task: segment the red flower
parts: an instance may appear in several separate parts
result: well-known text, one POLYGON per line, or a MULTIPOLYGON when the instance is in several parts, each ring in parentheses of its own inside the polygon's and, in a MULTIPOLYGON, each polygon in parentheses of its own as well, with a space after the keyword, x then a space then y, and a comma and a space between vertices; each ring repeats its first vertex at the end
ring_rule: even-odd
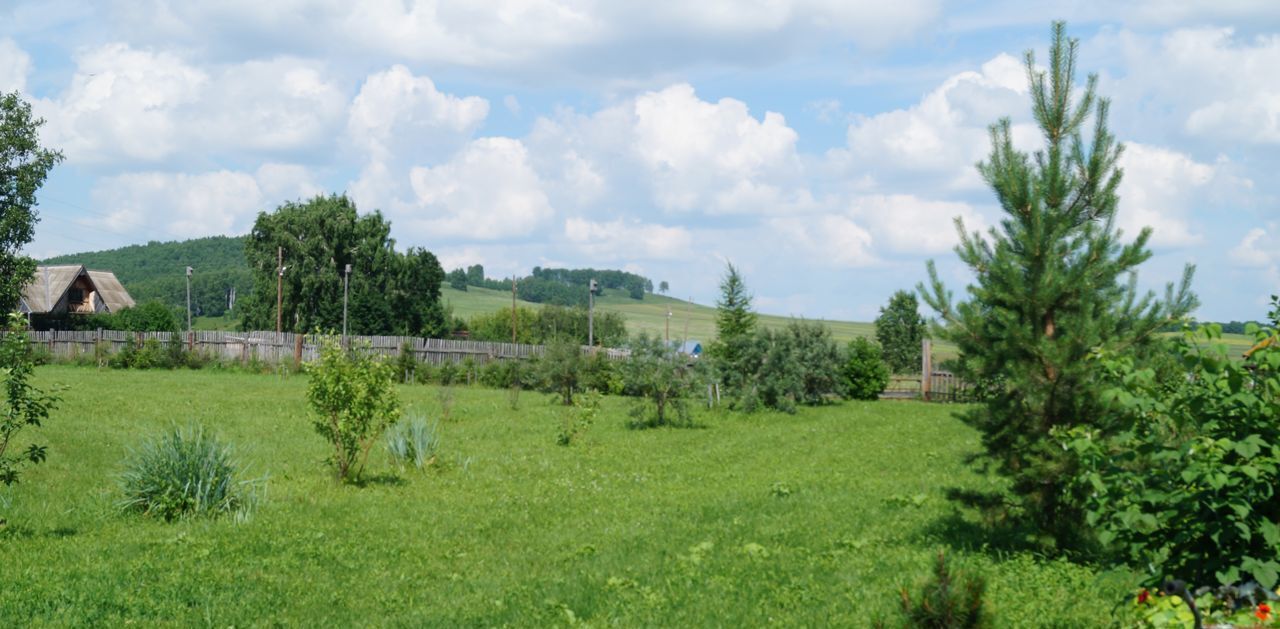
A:
POLYGON ((1144 588, 1140 592, 1137 598, 1138 604, 1145 604, 1148 600, 1150 595, 1148 590, 1144 588))
POLYGON ((1265 621, 1271 619, 1271 607, 1266 603, 1262 603, 1258 605, 1255 615, 1259 619, 1265 621))

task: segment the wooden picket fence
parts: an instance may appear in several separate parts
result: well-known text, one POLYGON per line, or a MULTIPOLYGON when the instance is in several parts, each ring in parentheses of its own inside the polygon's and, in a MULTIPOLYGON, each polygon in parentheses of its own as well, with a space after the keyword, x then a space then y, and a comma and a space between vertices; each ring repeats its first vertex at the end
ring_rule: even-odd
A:
MULTIPOLYGON (((41 331, 28 333, 32 342, 46 348, 54 359, 69 360, 88 355, 106 357, 121 351, 131 342, 139 347, 151 339, 165 347, 172 342, 182 343, 187 350, 224 362, 279 364, 301 364, 318 358, 321 336, 289 333, 258 332, 196 331, 191 333, 139 332, 97 330, 93 331, 41 331)), ((464 361, 469 358, 478 363, 500 360, 523 359, 543 354, 545 347, 538 345, 392 336, 347 336, 345 342, 385 356, 396 357, 407 347, 417 360, 433 364, 464 361)), ((596 350, 612 360, 626 358, 630 354, 627 350, 605 348, 596 350)), ((592 348, 583 345, 583 353, 593 352, 592 348)))
POLYGON ((926 401, 951 402, 963 402, 969 400, 972 392, 971 387, 953 373, 944 371, 933 371, 927 384, 920 374, 891 376, 888 386, 879 396, 883 399, 922 399, 926 401))

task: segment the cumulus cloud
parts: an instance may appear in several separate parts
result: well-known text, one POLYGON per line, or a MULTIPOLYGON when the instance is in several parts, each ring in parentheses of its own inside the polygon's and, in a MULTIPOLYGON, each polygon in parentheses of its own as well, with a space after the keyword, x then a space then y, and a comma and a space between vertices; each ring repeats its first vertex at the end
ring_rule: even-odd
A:
POLYGON ((283 58, 204 70, 171 53, 136 49, 120 42, 83 51, 76 57, 76 70, 67 88, 55 98, 38 100, 34 106, 49 122, 44 131, 48 142, 63 149, 70 162, 109 163, 121 159, 155 163, 178 155, 193 159, 193 149, 207 154, 210 150, 295 151, 316 145, 330 137, 346 103, 344 95, 313 62, 283 58))
POLYGON ((1280 264, 1280 230, 1273 225, 1270 230, 1259 227, 1251 229, 1242 239, 1238 245, 1231 250, 1229 256, 1234 263, 1240 266, 1250 268, 1264 268, 1274 264, 1280 264))
POLYGON ((1204 203, 1214 184, 1231 185, 1232 181, 1221 173, 1222 164, 1206 164, 1195 161, 1185 154, 1169 149, 1128 142, 1120 163, 1125 173, 1119 191, 1120 201, 1117 225, 1133 238, 1143 227, 1151 227, 1153 231, 1151 243, 1157 246, 1175 247, 1196 244, 1203 240, 1202 230, 1194 224, 1192 217, 1198 204, 1204 203))
POLYGON ((579 218, 571 218, 565 221, 564 236, 581 251, 595 259, 616 260, 659 259, 687 259, 694 251, 692 234, 685 228, 677 226, 672 227, 635 221, 618 220, 607 222, 594 222, 579 218))
POLYGON ((11 38, 0 38, 0 93, 12 91, 24 91, 27 77, 31 69, 31 61, 29 55, 18 46, 11 38))
POLYGON ((939 254, 950 250, 959 242, 954 220, 961 217, 966 232, 985 231, 988 223, 973 207, 964 202, 929 200, 905 194, 869 195, 852 199, 848 214, 866 224, 878 243, 883 243, 885 249, 899 254, 918 255, 939 254))
POLYGON ((847 149, 829 155, 846 169, 869 174, 878 181, 891 185, 900 185, 909 181, 918 186, 922 177, 929 185, 960 190, 981 188, 983 182, 973 166, 989 152, 988 126, 1003 117, 1013 117, 1015 141, 1022 147, 1033 148, 1038 138, 1034 127, 1026 122, 1029 108, 1025 70, 1022 62, 1006 54, 1001 54, 983 64, 980 71, 967 71, 951 76, 913 107, 857 118, 847 129, 847 149))
POLYGON ((779 217, 765 220, 755 242, 767 242, 786 251, 791 255, 805 258, 809 263, 828 266, 852 268, 873 266, 881 263, 873 248, 873 237, 865 228, 847 216, 835 215, 804 217, 779 217))
POLYGON ((354 143, 368 151, 375 159, 384 160, 403 153, 407 149, 415 149, 418 153, 440 151, 435 145, 443 142, 455 146, 472 133, 488 115, 489 105, 485 99, 473 96, 461 97, 439 91, 430 77, 413 75, 404 65, 396 65, 387 70, 369 75, 351 104, 346 131, 354 143))
POLYGON ((257 211, 264 210, 262 191, 254 177, 246 173, 223 170, 199 174, 178 174, 151 172, 125 174, 100 179, 92 191, 93 203, 104 210, 102 217, 88 221, 119 233, 135 232, 143 229, 172 238, 190 238, 221 234, 238 234, 247 232, 257 211))
POLYGON ((472 141, 449 161, 434 167, 415 167, 409 173, 415 200, 411 204, 393 211, 393 217, 405 222, 410 232, 425 238, 449 237, 467 240, 489 240, 527 236, 554 214, 538 176, 530 165, 527 148, 518 140, 500 137, 486 137, 472 141))

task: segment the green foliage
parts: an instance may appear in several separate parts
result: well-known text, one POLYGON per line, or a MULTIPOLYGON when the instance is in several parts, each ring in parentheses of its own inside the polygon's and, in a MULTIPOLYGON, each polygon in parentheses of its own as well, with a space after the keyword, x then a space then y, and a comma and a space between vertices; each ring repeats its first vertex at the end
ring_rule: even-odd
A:
POLYGON ((885 391, 890 379, 890 368, 882 358, 880 347, 865 337, 858 337, 848 343, 841 372, 844 396, 850 399, 863 400, 877 400, 881 392, 885 391))
POLYGON ((794 413, 799 405, 815 405, 825 403, 841 395, 845 389, 842 374, 843 359, 839 347, 832 338, 829 329, 821 323, 793 320, 782 330, 761 329, 752 339, 735 341, 736 365, 721 369, 742 378, 732 403, 736 407, 750 412, 761 407, 794 413))
POLYGON ((708 349, 710 354, 729 370, 735 370, 742 359, 741 353, 755 332, 757 317, 752 308, 752 297, 748 292, 744 281, 737 268, 730 263, 726 263, 726 269, 721 281, 720 288, 721 294, 716 303, 717 310, 716 319, 717 339, 708 349))
POLYGON ((923 586, 918 597, 913 597, 905 587, 900 590, 900 607, 905 627, 936 629, 974 629, 992 626, 991 616, 986 609, 984 597, 986 588, 985 579, 976 576, 966 578, 962 575, 953 575, 947 565, 943 553, 938 553, 931 580, 923 586))
POLYGON ((632 353, 624 368, 626 392, 638 398, 631 411, 631 427, 644 428, 667 426, 687 427, 692 425, 688 402, 691 391, 692 375, 686 362, 660 339, 642 333, 632 342, 632 353))
POLYGON ((402 470, 409 464, 420 470, 435 462, 440 446, 439 423, 428 423, 424 417, 416 416, 406 421, 397 422, 388 427, 384 437, 384 445, 394 465, 402 470))
POLYGON ((420 363, 413 354, 413 346, 412 342, 406 340, 401 346, 394 362, 395 368, 395 376, 398 381, 406 383, 414 383, 417 379, 417 370, 420 363))
POLYGON ((875 322, 876 338, 882 350, 884 360, 892 372, 904 374, 919 373, 922 362, 922 341, 925 335, 925 320, 918 312, 918 303, 915 293, 899 290, 892 295, 888 304, 880 309, 880 313, 875 322))
MULTIPOLYGON (((1103 358, 1114 386, 1102 397, 1112 411, 1106 424, 1060 431, 1058 435, 1078 460, 1077 493, 1087 496, 1088 522, 1097 528, 1100 540, 1135 567, 1146 571, 1146 584, 1155 586, 1167 579, 1179 579, 1197 585, 1225 585, 1251 579, 1272 590, 1280 583, 1280 419, 1280 347, 1261 348, 1242 363, 1233 360, 1225 346, 1213 342, 1221 337, 1217 325, 1201 326, 1198 343, 1196 333, 1188 331, 1179 347, 1184 377, 1179 381, 1160 381, 1154 370, 1135 366, 1133 360, 1124 356, 1103 358)), ((1259 332, 1259 340, 1276 337, 1274 329, 1259 332)))
POLYGON ((561 429, 557 436, 556 441, 557 445, 568 446, 579 439, 594 423, 599 412, 602 395, 592 390, 577 397, 572 405, 561 409, 561 429))
POLYGON ((359 348, 347 351, 333 337, 322 340, 319 359, 307 366, 308 377, 307 397, 313 416, 313 428, 334 447, 331 460, 339 480, 360 480, 371 445, 399 418, 400 404, 393 385, 393 368, 378 357, 359 348))
POLYGON ((467 290, 468 282, 468 276, 464 269, 458 268, 449 272, 447 277, 450 287, 456 290, 465 291, 467 290))
POLYGON ((120 504, 123 510, 171 521, 187 517, 232 515, 240 520, 247 518, 258 502, 259 491, 263 484, 262 480, 238 480, 242 467, 234 460, 232 448, 206 433, 203 427, 197 425, 184 429, 174 428, 164 436, 144 442, 126 463, 126 469, 121 478, 121 485, 124 497, 120 504))
POLYGON ((22 317, 16 314, 10 314, 7 327, 0 338, 0 374, 4 379, 5 394, 3 411, 0 415, 0 484, 8 486, 18 483, 22 468, 43 462, 47 455, 47 447, 33 443, 18 452, 10 452, 10 447, 16 446, 15 439, 26 427, 39 428, 56 406, 58 397, 42 391, 30 383, 34 366, 31 352, 22 317))
POLYGON ((606 395, 617 395, 623 393, 625 386, 622 362, 609 358, 604 351, 594 351, 584 359, 581 382, 584 388, 596 391, 606 395))
POLYGON ((1153 342, 1159 327, 1190 312, 1197 300, 1189 291, 1192 269, 1188 267, 1177 290, 1170 284, 1165 300, 1137 295, 1135 269, 1151 255, 1147 247, 1152 231, 1146 228, 1127 244, 1115 228, 1121 172, 1116 165, 1122 150, 1107 128, 1108 102, 1095 96, 1096 77, 1090 76, 1083 94, 1073 95, 1077 41, 1066 38, 1064 24, 1055 22, 1047 72, 1039 70, 1030 51, 1026 58, 1034 114, 1046 146, 1033 157, 1014 148, 1011 122, 1006 118, 991 127, 992 151, 978 169, 993 190, 1006 217, 985 235, 968 233, 958 220, 961 242, 956 252, 977 278, 967 289, 970 301, 954 302, 930 261, 930 287, 919 290, 943 321, 933 336, 954 342, 969 374, 980 382, 1001 382, 1004 388, 990 392, 985 404, 963 412, 964 419, 981 432, 986 462, 1007 477, 1022 509, 1048 545, 1072 544, 1083 529, 1080 497, 1063 491, 1073 475, 1068 454, 1049 436, 1050 429, 1092 426, 1104 416, 1097 364, 1086 359, 1094 352, 1126 353, 1153 342), (1090 137, 1083 131, 1092 122, 1090 137))
POLYGON ((254 282, 254 291, 243 299, 242 324, 245 329, 273 330, 276 326, 278 248, 284 249, 283 302, 282 314, 284 331, 299 332, 316 329, 341 329, 343 312, 343 274, 346 264, 353 265, 349 289, 349 332, 356 335, 385 334, 420 336, 441 336, 447 332, 449 317, 439 296, 444 274, 434 255, 426 250, 411 248, 403 253, 395 251, 389 224, 378 211, 359 215, 353 202, 345 196, 317 196, 304 203, 287 202, 271 213, 260 212, 245 246, 245 254, 254 282))
POLYGON ((183 241, 165 242, 152 241, 145 244, 95 252, 69 254, 46 259, 41 264, 82 264, 91 269, 110 270, 139 304, 155 300, 170 308, 181 310, 185 322, 187 280, 185 274, 186 265, 194 268, 191 284, 191 307, 194 316, 220 317, 228 313, 230 293, 234 290, 240 298, 251 294, 253 283, 245 258, 245 237, 214 236, 183 241))
POLYGON ((543 354, 538 362, 540 376, 539 380, 543 390, 557 395, 565 406, 573 405, 573 396, 582 378, 584 363, 581 346, 575 341, 568 339, 558 339, 547 344, 543 354))
MULTIPOLYGON (((588 304, 588 288, 590 279, 596 279, 598 284, 598 295, 603 295, 607 289, 623 292, 631 299, 642 300, 645 294, 653 289, 653 282, 641 276, 620 270, 574 269, 562 269, 535 267, 530 276, 516 280, 517 297, 523 301, 542 304, 585 308, 588 304)), ((465 291, 467 285, 508 292, 511 290, 510 279, 485 279, 483 266, 476 264, 463 269, 459 268, 449 272, 450 287, 465 291)))
POLYGON ((80 327, 87 329, 103 329, 142 332, 171 332, 176 333, 183 329, 178 316, 173 308, 156 299, 152 299, 115 313, 92 315, 80 327))
POLYGON ((1253 583, 1242 586, 1205 587, 1196 589, 1194 599, 1182 582, 1170 582, 1165 586, 1172 586, 1170 592, 1143 589, 1134 600, 1132 608, 1128 610, 1135 626, 1145 629, 1181 629, 1189 626, 1271 628, 1280 627, 1280 617, 1273 609, 1280 596, 1253 583))
POLYGON ((39 131, 45 120, 32 116, 31 105, 24 100, 18 91, 8 93, 0 92, 0 312, 7 313, 17 310, 22 289, 35 272, 35 262, 21 253, 24 247, 32 241, 38 217, 36 195, 52 168, 64 158, 61 152, 42 147, 39 141, 39 131))
POLYGON ((457 362, 450 360, 444 360, 436 371, 436 379, 438 383, 444 386, 450 386, 460 381, 465 375, 461 367, 457 362))
MULTIPOLYGON (((546 344, 558 338, 571 337, 582 345, 587 345, 589 324, 587 309, 579 307, 569 308, 553 305, 545 305, 539 308, 518 307, 516 311, 517 342, 528 344, 546 344)), ((467 322, 471 340, 510 343, 512 318, 510 307, 504 307, 495 311, 474 316, 467 322)), ((594 327, 595 341, 600 345, 615 347, 625 343, 627 335, 624 317, 620 313, 596 311, 594 317, 594 327)))

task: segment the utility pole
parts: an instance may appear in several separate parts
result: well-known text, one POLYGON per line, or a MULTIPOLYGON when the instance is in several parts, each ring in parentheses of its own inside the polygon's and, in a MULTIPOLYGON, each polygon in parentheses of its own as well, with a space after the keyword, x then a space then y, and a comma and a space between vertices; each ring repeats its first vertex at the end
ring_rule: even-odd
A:
POLYGON ((594 296, 597 289, 597 282, 594 278, 589 281, 589 329, 588 346, 594 347, 593 324, 594 296))
POLYGON ((188 333, 190 334, 192 330, 191 311, 191 279, 193 272, 193 268, 190 266, 186 266, 186 298, 188 333))
POLYGON ((282 329, 282 280, 285 268, 283 265, 283 248, 278 246, 278 262, 277 269, 278 273, 277 292, 277 321, 276 332, 278 336, 281 333, 282 329))
POLYGON ((344 272, 344 288, 343 311, 343 341, 345 342, 348 332, 348 303, 349 279, 352 269, 352 265, 348 263, 345 265, 344 272))
POLYGON ((512 317, 511 321, 512 331, 512 342, 513 344, 517 343, 517 302, 516 277, 513 273, 511 284, 512 290, 512 317))
POLYGON ((664 333, 666 349, 670 350, 670 338, 669 334, 670 324, 670 320, 672 313, 670 305, 667 310, 666 316, 665 327, 665 335, 664 333))

